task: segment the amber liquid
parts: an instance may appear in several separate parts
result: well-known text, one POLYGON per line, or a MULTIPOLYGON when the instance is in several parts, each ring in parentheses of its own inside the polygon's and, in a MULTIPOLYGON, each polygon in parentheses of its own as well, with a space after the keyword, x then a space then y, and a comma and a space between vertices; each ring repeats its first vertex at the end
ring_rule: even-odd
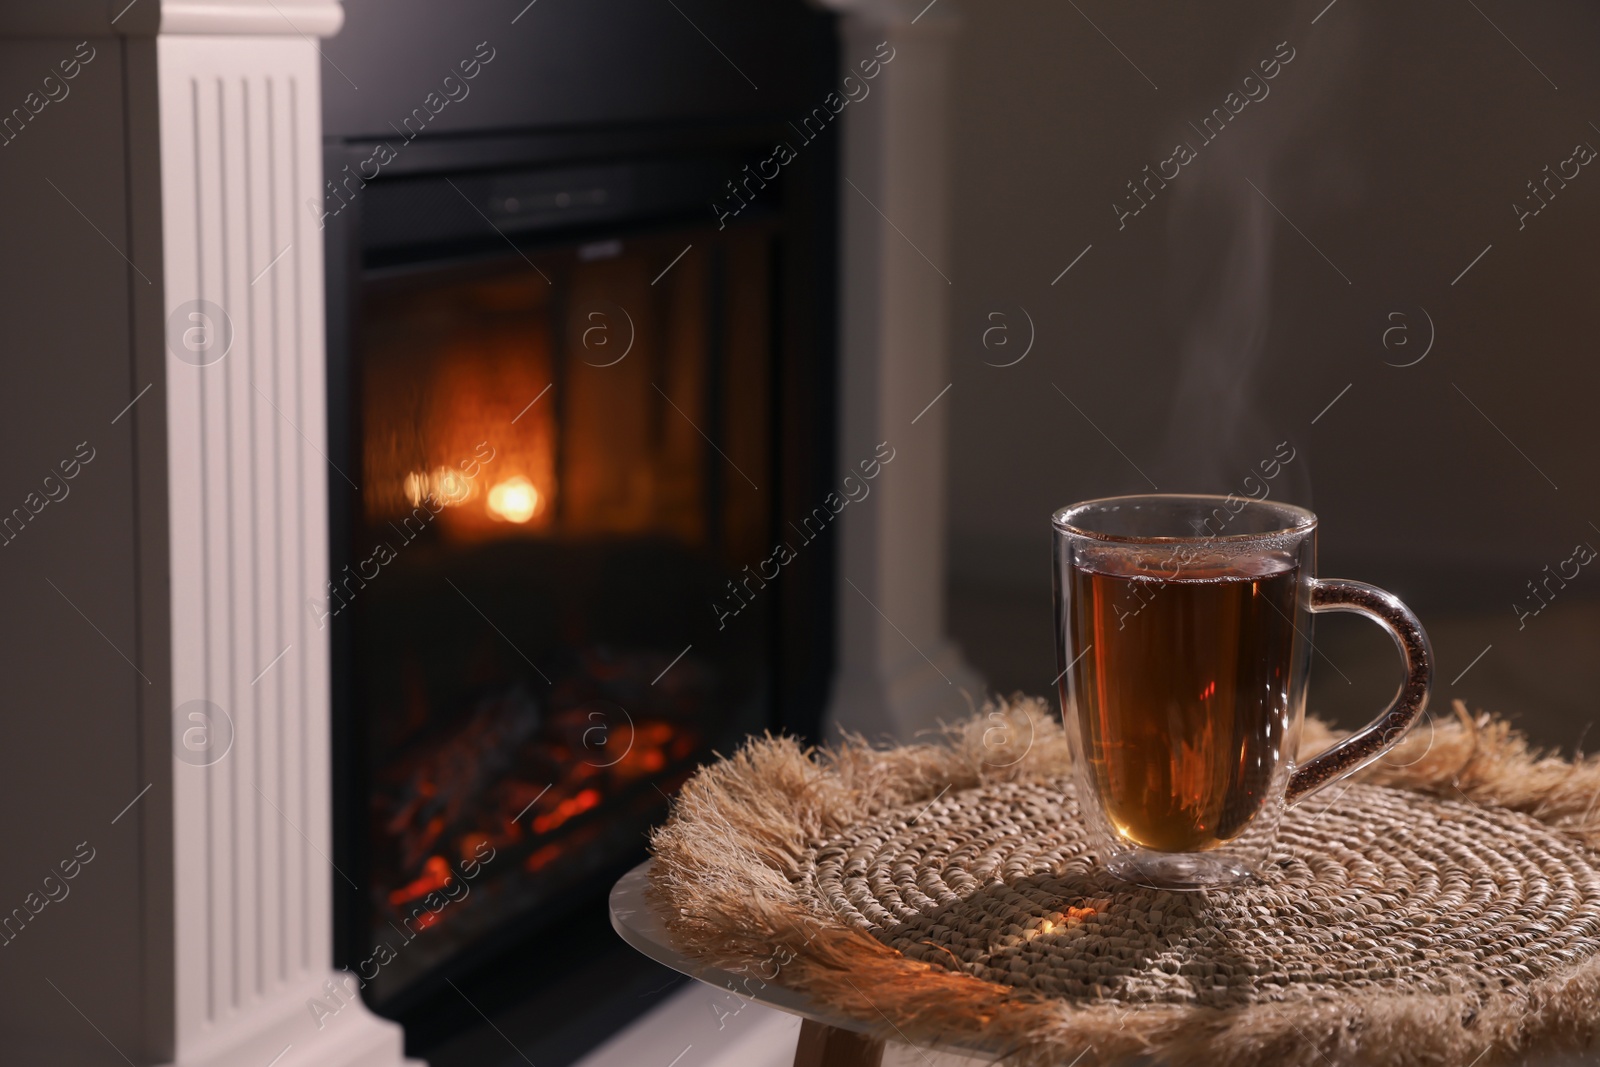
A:
POLYGON ((1239 836, 1270 799, 1274 777, 1286 756, 1290 682, 1296 651, 1295 615, 1298 568, 1293 562, 1265 560, 1229 561, 1226 573, 1187 565, 1179 577, 1073 569, 1071 576, 1068 659, 1082 655, 1069 680, 1090 779, 1114 828, 1127 842, 1166 853, 1208 850, 1239 836))

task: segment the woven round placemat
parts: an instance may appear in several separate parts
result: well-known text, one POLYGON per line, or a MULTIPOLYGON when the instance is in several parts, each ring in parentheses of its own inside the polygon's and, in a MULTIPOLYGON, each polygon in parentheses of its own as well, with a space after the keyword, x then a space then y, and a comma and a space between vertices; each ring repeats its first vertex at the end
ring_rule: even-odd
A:
POLYGON ((848 923, 913 959, 1040 994, 1136 1004, 1179 1003, 1221 1008, 1364 989, 1441 993, 1510 987, 1550 975, 1600 951, 1600 871, 1594 856, 1528 816, 1369 785, 1351 786, 1332 804, 1291 808, 1284 820, 1275 854, 1261 880, 1222 890, 1183 894, 1131 886, 1096 868, 1079 821, 1070 781, 1007 782, 943 795, 929 804, 892 810, 828 839, 806 855, 798 881, 848 923))
MULTIPOLYGON (((653 837, 652 893, 677 948, 742 977, 748 994, 771 982, 802 992, 828 1012, 895 1041, 992 1051, 1023 1067, 1112 1065, 1140 1055, 1160 1063, 1249 1067, 1489 1067, 1600 1042, 1600 756, 1570 762, 1533 751, 1503 722, 1464 710, 1430 720, 1380 763, 1288 811, 1271 859, 1257 880, 1224 889, 1178 894, 1123 884, 1096 865, 1077 815, 1067 738, 1043 701, 1019 699, 993 705, 934 744, 878 749, 856 738, 822 751, 769 737, 700 770, 677 796, 671 818, 653 837)), ((1308 719, 1300 755, 1324 749, 1337 735, 1308 719)))

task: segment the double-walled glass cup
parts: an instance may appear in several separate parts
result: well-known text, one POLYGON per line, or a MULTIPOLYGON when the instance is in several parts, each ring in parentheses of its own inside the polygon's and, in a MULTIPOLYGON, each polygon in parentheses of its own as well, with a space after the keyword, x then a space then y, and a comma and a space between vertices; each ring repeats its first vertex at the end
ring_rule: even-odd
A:
POLYGON ((1060 509, 1053 517, 1059 699, 1075 759, 1077 800, 1099 861, 1124 880, 1162 888, 1195 889, 1235 882, 1262 869, 1287 806, 1368 764, 1398 742, 1426 708, 1432 675, 1429 642, 1415 615, 1393 595, 1361 582, 1316 578, 1316 516, 1292 505, 1231 496, 1151 495, 1095 500, 1060 509), (1389 630, 1405 663, 1405 681, 1391 705, 1371 724, 1301 765, 1295 764, 1311 657, 1311 614, 1329 610, 1362 613, 1389 630))

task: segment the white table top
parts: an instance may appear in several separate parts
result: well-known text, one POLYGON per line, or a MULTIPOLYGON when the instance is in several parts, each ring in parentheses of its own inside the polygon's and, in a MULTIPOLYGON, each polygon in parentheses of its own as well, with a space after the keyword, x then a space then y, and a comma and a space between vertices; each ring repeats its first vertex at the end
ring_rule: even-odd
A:
POLYGON ((710 966, 689 956, 675 947, 670 934, 654 906, 646 898, 648 875, 654 860, 647 860, 624 875, 612 889, 609 900, 612 925, 620 937, 632 947, 659 963, 684 975, 719 988, 725 988, 748 1000, 845 1030, 865 1032, 866 1028, 862 1023, 818 1005, 803 994, 780 985, 777 980, 765 982, 710 966))

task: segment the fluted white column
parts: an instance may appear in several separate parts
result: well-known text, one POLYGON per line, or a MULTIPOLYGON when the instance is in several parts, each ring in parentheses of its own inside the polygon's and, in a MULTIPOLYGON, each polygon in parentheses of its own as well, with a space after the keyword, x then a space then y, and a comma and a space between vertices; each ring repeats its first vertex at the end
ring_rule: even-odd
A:
POLYGON ((338 29, 337 3, 295 5, 242 4, 164 10, 155 55, 159 99, 172 643, 177 1065, 264 1064, 282 1052, 276 1066, 401 1063, 400 1030, 369 1015, 350 988, 331 995, 331 868, 329 644, 303 605, 325 588, 327 569, 326 461, 322 233, 305 204, 321 197, 320 60, 314 39, 338 29))
POLYGON ((946 459, 949 371, 948 319, 953 278, 950 246, 948 98, 950 55, 958 20, 953 0, 828 0, 842 15, 840 72, 859 74, 861 62, 890 55, 868 97, 843 111, 841 212, 840 475, 852 472, 884 442, 894 451, 866 502, 841 513, 838 667, 829 715, 831 722, 874 735, 885 732, 903 739, 936 722, 962 717, 983 700, 982 683, 945 635, 946 459))

